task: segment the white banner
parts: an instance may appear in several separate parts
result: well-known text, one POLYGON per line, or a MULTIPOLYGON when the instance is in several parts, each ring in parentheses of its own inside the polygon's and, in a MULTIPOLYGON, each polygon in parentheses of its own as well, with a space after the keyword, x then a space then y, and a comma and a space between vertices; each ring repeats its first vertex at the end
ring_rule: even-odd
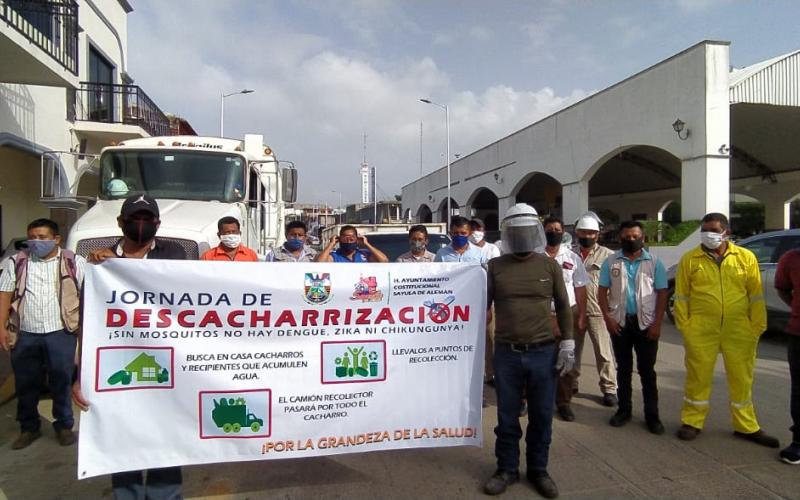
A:
POLYGON ((467 445, 480 446, 486 283, 481 266, 460 264, 306 264, 198 262, 117 259, 87 268, 82 357, 82 390, 91 407, 80 419, 78 478, 123 471, 191 464, 316 456, 404 448, 467 445))

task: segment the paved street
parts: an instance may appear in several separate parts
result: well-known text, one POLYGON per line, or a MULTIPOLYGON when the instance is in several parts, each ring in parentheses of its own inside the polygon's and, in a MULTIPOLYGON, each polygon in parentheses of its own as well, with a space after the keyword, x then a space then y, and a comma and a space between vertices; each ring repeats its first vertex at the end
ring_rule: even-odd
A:
MULTIPOLYGON (((703 434, 694 443, 681 442, 673 435, 678 427, 683 378, 681 337, 670 324, 666 326, 659 354, 658 370, 662 417, 668 433, 659 437, 647 433, 642 420, 638 384, 634 385, 636 413, 632 422, 620 430, 606 424, 613 411, 601 405, 591 349, 585 351, 581 392, 574 401, 577 420, 571 424, 555 420, 550 472, 560 487, 562 498, 800 498, 800 469, 777 461, 777 450, 763 448, 732 437, 720 359, 712 402, 712 411, 703 434)), ((493 404, 484 412, 484 448, 454 448, 357 454, 328 458, 250 462, 184 468, 186 498, 229 499, 266 498, 483 498, 480 485, 494 471, 493 433, 496 417, 493 404)), ((110 482, 107 477, 76 481, 76 448, 61 448, 55 443, 51 427, 45 427, 45 436, 26 450, 12 451, 8 448, 16 433, 13 402, 0 408, 0 499, 110 498, 110 482)), ((779 334, 762 339, 757 367, 754 398, 762 428, 780 437, 782 446, 790 440, 788 406, 789 379, 784 344, 779 334)), ((502 498, 534 498, 539 497, 525 480, 511 488, 502 498)), ((485 394, 492 404, 494 392, 488 387, 485 394)), ((43 403, 42 414, 50 411, 43 403)))

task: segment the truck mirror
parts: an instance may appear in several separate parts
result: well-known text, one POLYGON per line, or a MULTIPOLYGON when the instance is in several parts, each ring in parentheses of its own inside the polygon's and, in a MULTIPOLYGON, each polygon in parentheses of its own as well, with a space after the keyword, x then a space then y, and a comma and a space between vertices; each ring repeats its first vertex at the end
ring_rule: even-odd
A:
POLYGON ((286 203, 295 203, 297 196, 297 170, 292 167, 282 167, 280 170, 281 174, 282 188, 282 200, 286 203))

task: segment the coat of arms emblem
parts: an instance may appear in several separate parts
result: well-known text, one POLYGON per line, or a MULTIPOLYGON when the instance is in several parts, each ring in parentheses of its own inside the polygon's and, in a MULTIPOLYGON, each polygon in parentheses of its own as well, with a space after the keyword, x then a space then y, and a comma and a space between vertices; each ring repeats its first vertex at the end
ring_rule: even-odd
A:
POLYGON ((323 304, 329 301, 332 296, 331 289, 332 287, 329 273, 306 273, 304 281, 304 299, 311 304, 323 304))

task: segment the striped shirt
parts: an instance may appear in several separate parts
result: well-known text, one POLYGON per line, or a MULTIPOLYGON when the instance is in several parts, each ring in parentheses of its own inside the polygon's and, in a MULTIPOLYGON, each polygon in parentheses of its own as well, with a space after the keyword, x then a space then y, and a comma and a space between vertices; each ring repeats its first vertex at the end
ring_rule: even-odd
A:
MULTIPOLYGON (((57 255, 47 260, 43 260, 31 254, 27 264, 27 280, 24 298, 25 303, 23 315, 20 319, 20 330, 29 333, 43 334, 64 329, 59 300, 59 279, 61 250, 59 249, 57 255)), ((0 292, 14 292, 16 288, 16 272, 14 259, 8 259, 0 276, 0 292)), ((75 259, 76 269, 76 276, 79 286, 82 286, 86 261, 83 257, 76 255, 75 259)))

